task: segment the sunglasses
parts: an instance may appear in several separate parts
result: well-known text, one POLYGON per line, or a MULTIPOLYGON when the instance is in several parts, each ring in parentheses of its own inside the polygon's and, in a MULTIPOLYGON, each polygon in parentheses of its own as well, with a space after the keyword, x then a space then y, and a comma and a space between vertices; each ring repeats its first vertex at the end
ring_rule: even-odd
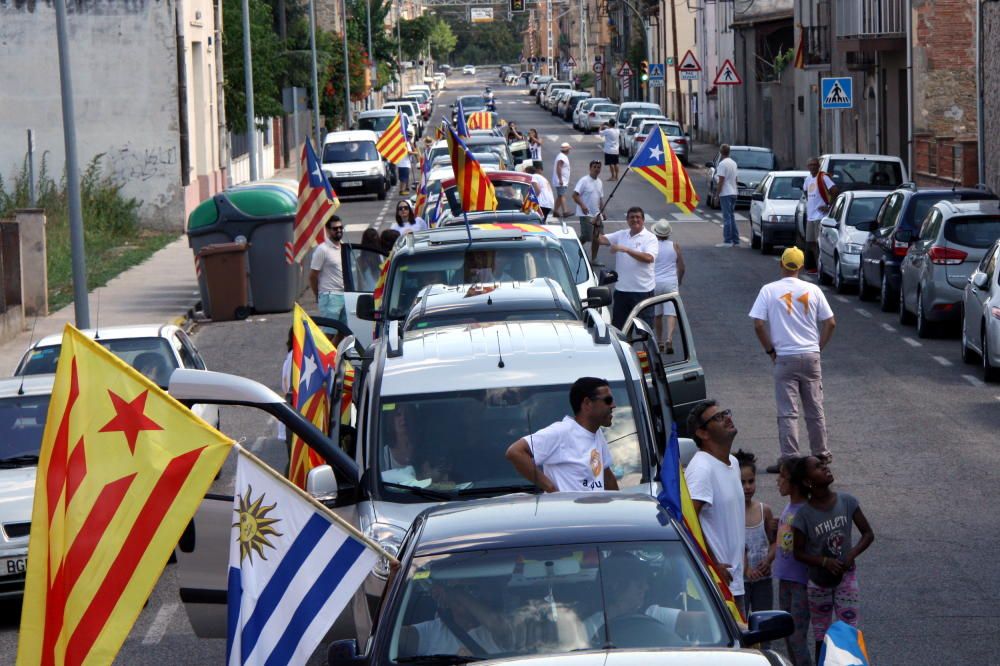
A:
POLYGON ((719 423, 723 422, 726 418, 730 418, 732 415, 732 410, 727 409, 717 413, 701 422, 701 426, 702 428, 706 427, 709 423, 715 422, 719 423))
POLYGON ((337 226, 335 227, 327 227, 328 231, 333 232, 343 232, 345 227, 341 226, 337 226))
POLYGON ((610 406, 615 402, 614 398, 611 394, 606 396, 602 397, 593 396, 588 398, 592 401, 601 401, 610 406))

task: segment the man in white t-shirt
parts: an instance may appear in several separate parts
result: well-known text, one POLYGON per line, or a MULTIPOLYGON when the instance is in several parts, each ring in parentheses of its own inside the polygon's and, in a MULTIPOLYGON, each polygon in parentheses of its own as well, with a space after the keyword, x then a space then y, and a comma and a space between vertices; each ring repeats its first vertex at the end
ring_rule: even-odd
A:
POLYGON ((737 180, 738 172, 738 165, 730 156, 730 146, 723 143, 720 147, 721 159, 715 168, 716 190, 722 211, 724 239, 722 243, 716 245, 716 247, 737 247, 739 243, 739 233, 735 220, 735 205, 738 192, 737 180))
POLYGON ((570 182, 571 170, 570 162, 568 157, 572 147, 569 143, 563 142, 560 147, 560 152, 555 159, 553 169, 551 181, 556 193, 555 202, 553 209, 553 214, 557 217, 567 217, 566 206, 565 195, 570 182))
POLYGON ((745 505, 739 463, 731 453, 733 443, 738 431, 734 424, 731 410, 720 410, 715 400, 703 400, 694 406, 688 416, 688 429, 699 448, 685 468, 685 476, 694 508, 698 515, 708 548, 725 576, 738 608, 742 608, 742 597, 744 593, 745 505))
POLYGON ((595 217, 599 214, 604 202, 603 195, 603 184, 600 179, 601 163, 597 160, 590 161, 588 174, 579 179, 574 188, 572 197, 576 205, 576 214, 579 218, 580 226, 579 240, 585 245, 591 242, 593 237, 595 217))
POLYGON ((344 295, 344 286, 341 251, 341 242, 344 232, 344 225, 339 216, 333 214, 325 226, 326 240, 315 248, 311 259, 310 286, 317 299, 320 315, 347 323, 344 295))
POLYGON ((494 633, 504 636, 510 633, 505 618, 475 596, 456 585, 432 581, 431 595, 437 604, 437 612, 434 619, 403 627, 400 643, 400 657, 440 655, 455 655, 485 657, 500 654, 503 650, 498 646, 494 633))
POLYGON ((818 245, 819 234, 822 218, 828 213, 830 205, 835 199, 839 191, 834 182, 829 175, 819 170, 819 160, 813 156, 807 163, 809 174, 804 180, 802 188, 806 195, 806 203, 805 238, 800 239, 805 251, 806 257, 805 267, 809 273, 817 273, 818 245))
MULTIPOLYGON (((659 246, 657 238, 644 225, 644 212, 640 207, 634 206, 627 211, 627 220, 628 228, 608 234, 602 234, 599 238, 600 244, 610 246, 611 251, 616 255, 616 269, 618 276, 613 301, 612 324, 620 329, 624 326, 627 317, 636 304, 654 294, 655 286, 655 263, 659 246)), ((640 316, 653 328, 653 308, 648 308, 640 316)))
POLYGON ((538 201, 539 206, 541 210, 544 224, 554 205, 554 198, 552 188, 547 179, 532 165, 525 167, 525 172, 531 175, 532 188, 538 201))
MULTIPOLYGON (((749 314, 753 320, 756 334, 765 351, 773 361, 780 459, 799 455, 798 438, 798 400, 802 402, 812 454, 828 463, 833 459, 827 445, 824 410, 820 353, 831 338, 836 324, 833 313, 822 290, 815 284, 799 279, 799 273, 804 264, 804 253, 794 246, 784 251, 781 258, 782 279, 763 285, 749 314)), ((777 464, 767 467, 768 472, 777 473, 777 464)))
POLYGON ((606 123, 601 125, 600 134, 603 141, 604 164, 609 166, 610 174, 609 181, 617 181, 619 177, 618 173, 619 155, 619 141, 620 139, 619 130, 615 125, 615 119, 609 119, 606 123))
POLYGON ((613 461, 601 427, 610 427, 613 418, 614 400, 607 380, 591 377, 581 377, 571 386, 569 397, 574 416, 569 416, 511 444, 506 453, 506 457, 521 475, 546 492, 574 491, 587 492, 618 489, 618 484, 611 467, 613 461))

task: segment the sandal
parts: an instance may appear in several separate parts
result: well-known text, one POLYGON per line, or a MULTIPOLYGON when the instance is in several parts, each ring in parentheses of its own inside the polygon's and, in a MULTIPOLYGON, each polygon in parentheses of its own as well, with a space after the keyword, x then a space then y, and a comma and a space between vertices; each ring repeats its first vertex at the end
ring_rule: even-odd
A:
POLYGON ((670 343, 669 340, 666 344, 666 353, 669 354, 673 354, 674 352, 674 348, 671 341, 670 343))
POLYGON ((658 349, 660 354, 666 353, 666 347, 665 343, 660 342, 662 343, 658 343, 658 349))

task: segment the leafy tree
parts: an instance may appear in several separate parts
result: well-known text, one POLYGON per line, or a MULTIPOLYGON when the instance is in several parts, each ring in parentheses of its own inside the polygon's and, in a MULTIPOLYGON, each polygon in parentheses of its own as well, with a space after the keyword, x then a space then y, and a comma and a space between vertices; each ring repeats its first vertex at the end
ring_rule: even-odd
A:
POLYGON ((435 18, 434 24, 428 37, 432 56, 437 61, 446 61, 455 48, 457 43, 457 38, 453 32, 449 24, 439 18, 435 18))
MULTIPOLYGON (((274 16, 271 7, 263 0, 249 0, 253 82, 254 86, 253 97, 255 115, 260 118, 272 117, 282 113, 281 85, 285 66, 281 41, 273 29, 274 16)), ((223 11, 227 18, 222 38, 223 56, 226 67, 224 86, 227 127, 232 131, 241 132, 246 131, 246 101, 244 77, 242 10, 242 0, 223 0, 223 11)))
POLYGON ((496 20, 490 23, 476 24, 469 23, 462 14, 448 13, 449 25, 456 38, 456 44, 453 59, 462 63, 481 64, 516 61, 521 53, 523 40, 521 33, 526 27, 526 16, 515 16, 512 21, 496 20))
POLYGON ((400 23, 399 29, 401 45, 404 58, 411 60, 418 60, 425 49, 428 40, 434 27, 433 23, 434 17, 428 13, 411 20, 403 19, 400 23))

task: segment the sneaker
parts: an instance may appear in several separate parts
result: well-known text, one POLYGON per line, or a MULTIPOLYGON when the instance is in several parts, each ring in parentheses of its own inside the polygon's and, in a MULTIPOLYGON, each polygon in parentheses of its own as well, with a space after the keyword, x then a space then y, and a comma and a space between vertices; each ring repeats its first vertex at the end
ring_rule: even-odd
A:
POLYGON ((715 248, 720 248, 731 247, 731 244, 727 242, 724 242, 715 244, 715 248))
POLYGON ((739 247, 739 243, 737 242, 733 242, 729 245, 731 245, 731 247, 735 248, 739 247))

